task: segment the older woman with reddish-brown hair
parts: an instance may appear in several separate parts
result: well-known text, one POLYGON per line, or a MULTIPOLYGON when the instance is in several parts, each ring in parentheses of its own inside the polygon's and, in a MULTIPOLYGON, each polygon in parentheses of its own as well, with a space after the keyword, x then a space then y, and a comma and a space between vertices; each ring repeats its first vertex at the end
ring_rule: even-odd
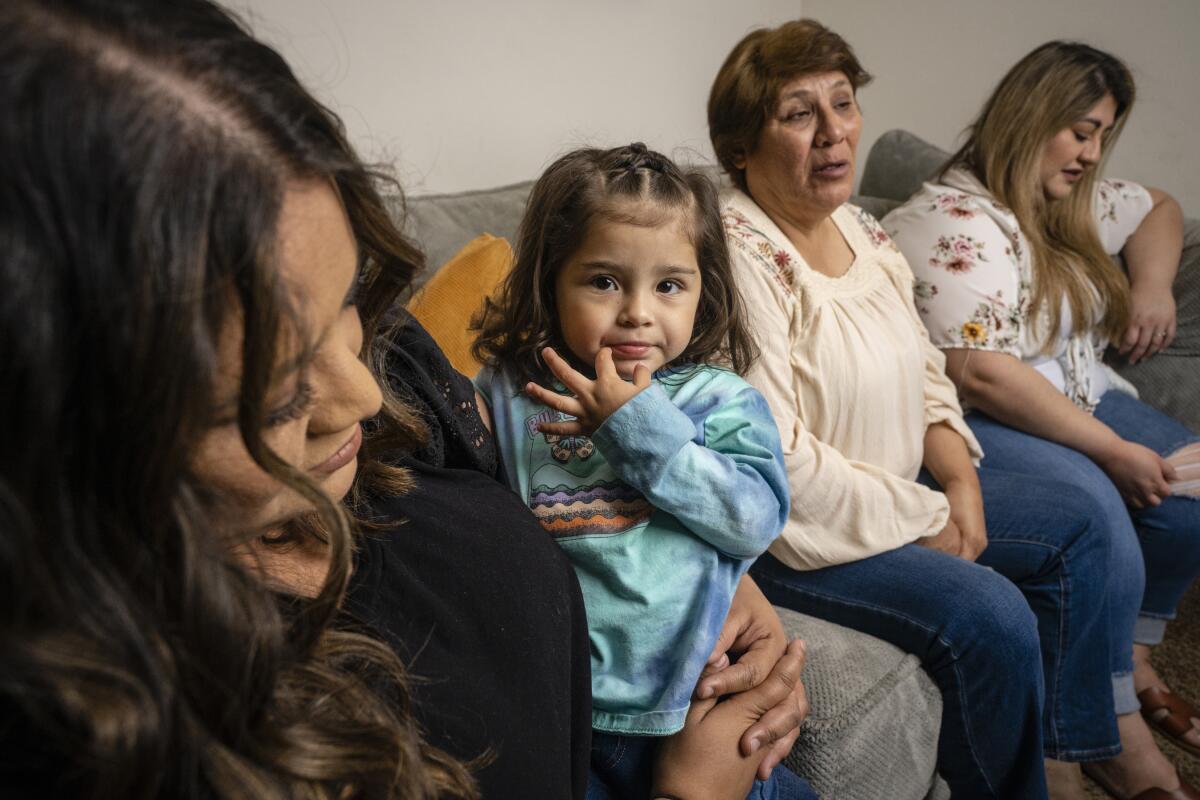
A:
POLYGON ((1046 771, 1068 770, 1058 762, 1110 757, 1119 748, 1109 679, 1107 619, 1113 604, 1136 605, 1138 598, 1109 592, 1108 550, 1091 508, 1065 485, 974 465, 982 451, 963 418, 954 387, 914 308, 913 276, 905 260, 872 216, 849 203, 862 120, 856 92, 871 79, 842 37, 809 19, 752 32, 734 47, 714 81, 708 108, 711 143, 735 187, 724 199, 724 219, 738 279, 763 356, 747 378, 768 400, 781 432, 793 503, 783 534, 754 567, 755 578, 772 602, 873 634, 918 656, 941 690, 944 703, 938 767, 957 797, 1036 798, 1047 796, 1046 771))

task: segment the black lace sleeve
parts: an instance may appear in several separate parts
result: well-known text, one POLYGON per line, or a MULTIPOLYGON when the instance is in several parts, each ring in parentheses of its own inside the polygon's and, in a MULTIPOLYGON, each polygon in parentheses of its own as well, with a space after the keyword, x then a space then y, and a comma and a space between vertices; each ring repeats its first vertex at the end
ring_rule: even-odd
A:
POLYGON ((474 387, 470 380, 454 369, 433 339, 413 317, 406 313, 391 338, 387 360, 387 379, 391 388, 425 419, 429 432, 428 444, 411 454, 414 458, 436 467, 474 469, 493 477, 498 477, 498 460, 494 441, 479 415, 474 387))

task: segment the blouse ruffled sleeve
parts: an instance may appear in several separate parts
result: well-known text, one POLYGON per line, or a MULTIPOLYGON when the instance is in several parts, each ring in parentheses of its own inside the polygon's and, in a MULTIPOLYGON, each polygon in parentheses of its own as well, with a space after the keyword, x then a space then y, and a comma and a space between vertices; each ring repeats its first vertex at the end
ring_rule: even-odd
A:
POLYGON ((783 532, 769 551, 792 568, 806 570, 855 561, 908 544, 916 539, 938 533, 948 520, 949 508, 943 495, 874 465, 844 457, 837 449, 820 441, 806 429, 795 343, 803 328, 798 317, 804 304, 792 296, 786 269, 771 269, 754 255, 752 243, 732 239, 730 243, 738 282, 746 307, 755 310, 749 319, 762 355, 746 378, 766 399, 779 430, 792 502, 783 532))
POLYGON ((884 218, 884 226, 906 258, 914 276, 913 292, 916 306, 933 346, 942 349, 972 349, 1002 352, 1021 358, 1021 331, 1025 323, 1020 282, 1020 242, 1009 237, 980 207, 974 197, 959 192, 933 193, 927 190, 884 218))
POLYGON ((1147 189, 1136 183, 1113 179, 1103 179, 1097 185, 1094 207, 1098 234, 1107 254, 1114 255, 1120 252, 1129 238, 1137 229, 1153 207, 1153 201, 1147 189))

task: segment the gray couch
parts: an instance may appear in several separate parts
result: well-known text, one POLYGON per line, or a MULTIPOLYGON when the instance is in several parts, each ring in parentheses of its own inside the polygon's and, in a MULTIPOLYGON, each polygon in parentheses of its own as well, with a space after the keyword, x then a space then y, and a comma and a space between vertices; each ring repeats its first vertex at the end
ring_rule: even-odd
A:
MULTIPOLYGON (((790 762, 797 772, 808 778, 825 800, 933 800, 950 795, 933 770, 941 709, 940 695, 915 658, 871 636, 794 612, 780 610, 788 631, 806 640, 809 654, 804 680, 812 708, 790 762)), ((412 198, 404 210, 397 205, 393 211, 426 252, 431 271, 451 258, 464 244, 483 232, 513 240, 532 181, 493 189, 412 198)), ((1141 365, 1120 370, 1141 388, 1145 398, 1200 429, 1200 403, 1196 403, 1196 356, 1200 354, 1200 245, 1200 222, 1188 221, 1185 264, 1176 287, 1179 298, 1179 335, 1171 350, 1141 365)), ((861 193, 852 200, 880 218, 916 190, 943 162, 947 154, 904 131, 891 131, 878 140, 865 163, 861 193)))

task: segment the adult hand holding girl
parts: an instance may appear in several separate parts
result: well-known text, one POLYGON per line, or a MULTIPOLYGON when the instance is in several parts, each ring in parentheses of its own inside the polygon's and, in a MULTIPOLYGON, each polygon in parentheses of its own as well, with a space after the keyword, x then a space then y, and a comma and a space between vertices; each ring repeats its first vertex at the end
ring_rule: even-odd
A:
POLYGON ((794 712, 802 719, 807 712, 807 705, 799 679, 805 656, 804 643, 794 639, 765 682, 722 703, 715 694, 692 702, 683 730, 663 741, 656 763, 653 796, 686 798, 699 797, 745 797, 755 777, 764 781, 789 750, 798 732, 795 728, 768 748, 755 732, 778 707, 763 713, 782 692, 794 697, 798 687, 800 702, 794 712), (744 730, 737 755, 729 752, 729 744, 740 730, 744 730), (750 741, 763 743, 748 746, 750 741))
POLYGON ((805 660, 804 643, 799 640, 788 640, 777 613, 751 578, 742 576, 725 623, 696 689, 695 698, 702 700, 747 692, 760 686, 766 694, 759 698, 759 709, 766 709, 746 728, 738 743, 743 755, 751 755, 769 745, 769 750, 757 769, 760 779, 766 780, 773 768, 787 757, 799 734, 799 725, 808 714, 809 704, 799 675, 805 660), (789 658, 798 648, 801 658, 798 663, 789 658))

